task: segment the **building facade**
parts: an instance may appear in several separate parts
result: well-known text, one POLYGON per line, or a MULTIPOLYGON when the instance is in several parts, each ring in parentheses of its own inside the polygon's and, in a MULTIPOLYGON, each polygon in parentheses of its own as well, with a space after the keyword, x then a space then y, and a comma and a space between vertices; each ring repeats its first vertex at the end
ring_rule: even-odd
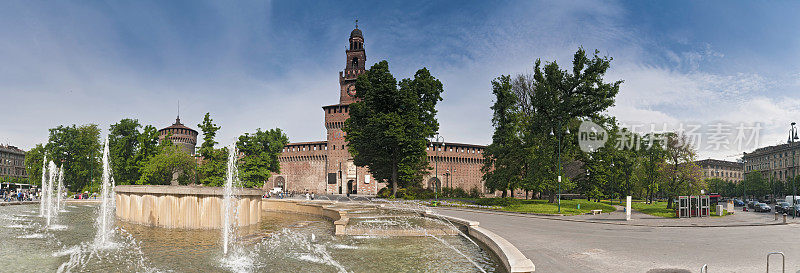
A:
POLYGON ((159 143, 163 142, 164 138, 169 138, 173 143, 179 146, 179 147, 190 155, 194 155, 197 141, 198 132, 195 130, 185 126, 181 122, 179 116, 178 116, 173 124, 165 128, 159 130, 159 143))
POLYGON ((771 178, 780 181, 787 181, 799 174, 797 168, 800 163, 800 142, 792 142, 788 143, 760 148, 750 153, 745 153, 743 158, 744 160, 744 169, 745 175, 751 172, 758 171, 766 178, 771 178))
POLYGON ((737 183, 741 182, 744 178, 744 163, 711 159, 706 159, 694 162, 700 167, 703 174, 702 178, 705 179, 719 178, 725 181, 737 183))
MULTIPOLYGON (((366 56, 362 31, 356 27, 350 34, 348 47, 345 51, 346 58, 344 71, 339 71, 340 97, 339 103, 322 107, 327 135, 325 141, 294 143, 287 144, 279 156, 281 167, 280 173, 275 173, 263 187, 279 187, 285 190, 321 194, 363 194, 372 195, 388 185, 385 181, 376 181, 366 167, 356 167, 347 149, 346 134, 342 129, 345 121, 349 118, 349 105, 357 101, 355 97, 355 79, 366 71, 366 56)), ((456 143, 430 144, 426 151, 433 170, 423 178, 423 187, 459 187, 468 191, 475 188, 483 192, 484 186, 480 169, 483 163, 483 152, 486 146, 456 143)))
POLYGON ((26 152, 14 146, 6 145, 0 145, 0 177, 5 177, 20 178, 25 179, 28 177, 25 169, 24 162, 26 152))

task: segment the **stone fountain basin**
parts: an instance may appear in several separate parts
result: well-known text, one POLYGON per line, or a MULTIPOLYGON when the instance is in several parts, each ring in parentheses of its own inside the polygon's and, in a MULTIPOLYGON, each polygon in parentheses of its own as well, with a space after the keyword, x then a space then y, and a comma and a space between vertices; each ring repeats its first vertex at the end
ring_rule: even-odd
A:
MULTIPOLYGON (((144 225, 168 228, 193 229, 217 229, 223 226, 223 200, 224 188, 218 187, 185 186, 147 185, 120 185, 115 187, 116 214, 117 218, 123 221, 144 225)), ((254 225, 261 221, 261 211, 263 190, 255 189, 240 189, 234 189, 238 214, 236 220, 238 226, 254 225)))

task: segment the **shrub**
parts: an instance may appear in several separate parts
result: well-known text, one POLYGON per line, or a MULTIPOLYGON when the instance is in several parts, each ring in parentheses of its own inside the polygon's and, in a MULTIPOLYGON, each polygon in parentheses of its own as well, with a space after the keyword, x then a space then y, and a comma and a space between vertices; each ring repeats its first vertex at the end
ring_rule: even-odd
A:
MULTIPOLYGON (((405 198, 408 194, 408 193, 407 189, 403 188, 399 188, 396 193, 395 198, 405 198)), ((413 194, 410 196, 413 197, 413 194)))
POLYGON ((481 196, 481 191, 477 188, 479 187, 474 187, 470 190, 469 195, 469 197, 472 198, 480 198, 481 196))
POLYGON ((391 195, 391 189, 390 187, 387 187, 380 189, 378 193, 377 192, 377 197, 382 198, 389 198, 391 195))
POLYGON ((471 196, 466 191, 460 188, 453 188, 446 187, 442 188, 442 193, 445 197, 456 198, 468 198, 471 196))
MULTIPOLYGON (((413 187, 409 188, 402 188, 398 189, 395 198, 402 198, 407 200, 422 199, 431 199, 435 198, 435 194, 432 190, 419 187, 413 187)), ((391 188, 387 188, 380 189, 376 196, 379 198, 391 198, 391 188)))

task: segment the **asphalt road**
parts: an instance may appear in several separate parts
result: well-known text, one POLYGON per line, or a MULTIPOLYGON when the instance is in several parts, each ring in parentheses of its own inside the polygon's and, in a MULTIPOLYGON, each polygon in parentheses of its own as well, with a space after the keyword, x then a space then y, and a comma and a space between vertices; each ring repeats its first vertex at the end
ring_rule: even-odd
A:
MULTIPOLYGON (((708 272, 766 272, 766 256, 768 252, 781 251, 786 255, 786 272, 796 272, 800 267, 800 224, 761 226, 729 227, 647 227, 571 222, 521 216, 452 210, 439 207, 438 213, 466 219, 479 221, 481 226, 488 228, 511 242, 535 263, 536 272, 685 272, 698 272, 704 264, 708 264, 708 272)), ((772 260, 771 271, 780 273, 780 258, 772 260)), ((752 217, 768 217, 765 213, 752 217)))

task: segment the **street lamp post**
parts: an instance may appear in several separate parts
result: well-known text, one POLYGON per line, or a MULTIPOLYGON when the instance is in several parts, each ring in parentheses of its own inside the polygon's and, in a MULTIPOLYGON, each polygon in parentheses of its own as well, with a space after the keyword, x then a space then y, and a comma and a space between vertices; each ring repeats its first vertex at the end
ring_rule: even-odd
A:
POLYGON ((740 181, 742 188, 743 192, 743 196, 742 201, 746 207, 746 185, 747 175, 746 177, 747 171, 747 160, 743 158, 742 160, 745 167, 745 177, 740 181))
POLYGON ((557 194, 558 200, 558 213, 561 213, 561 176, 561 142, 564 134, 569 134, 569 128, 567 128, 565 133, 561 133, 562 125, 559 119, 558 124, 558 135, 555 135, 554 130, 551 129, 550 136, 556 136, 558 140, 558 150, 557 154, 558 162, 558 170, 557 168, 558 176, 558 196, 557 194))
MULTIPOLYGON (((796 192, 795 181, 796 175, 795 170, 796 166, 795 155, 794 149, 793 151, 792 156, 792 167, 793 171, 792 174, 793 176, 792 181, 793 195, 792 200, 793 202, 792 207, 794 208, 796 204, 796 192)), ((789 140, 789 146, 793 149, 794 147, 793 143, 799 139, 796 126, 796 122, 792 122, 790 131, 789 140)), ((796 210, 793 214, 793 219, 795 219, 797 213, 796 210)))

